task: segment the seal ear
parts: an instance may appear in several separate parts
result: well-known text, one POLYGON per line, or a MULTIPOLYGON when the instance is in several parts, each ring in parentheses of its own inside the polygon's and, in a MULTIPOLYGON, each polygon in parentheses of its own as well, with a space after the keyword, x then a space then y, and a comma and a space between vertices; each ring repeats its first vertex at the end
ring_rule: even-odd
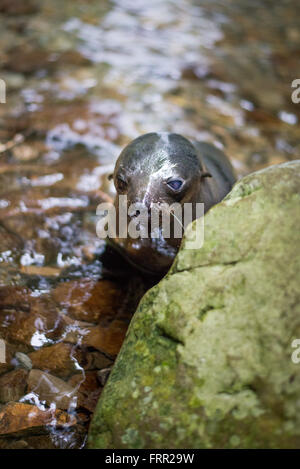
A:
POLYGON ((212 177, 211 173, 210 173, 206 171, 205 172, 201 172, 201 174, 200 172, 201 178, 212 177))
POLYGON ((208 177, 212 177, 211 173, 209 172, 208 172, 202 157, 203 156, 199 155, 200 163, 200 175, 201 179, 204 178, 208 177))
POLYGON ((108 180, 112 180, 113 178, 113 174, 111 174, 107 176, 108 180))

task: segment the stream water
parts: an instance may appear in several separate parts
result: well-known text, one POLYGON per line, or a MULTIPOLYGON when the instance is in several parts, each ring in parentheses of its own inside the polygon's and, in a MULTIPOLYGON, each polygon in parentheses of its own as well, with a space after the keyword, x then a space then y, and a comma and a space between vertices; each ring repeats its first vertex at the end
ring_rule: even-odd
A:
POLYGON ((173 131, 189 137, 211 142, 228 153, 239 177, 269 165, 300 158, 300 105, 292 102, 292 82, 299 77, 300 41, 300 3, 295 0, 246 0, 221 2, 216 0, 100 0, 33 1, 1 0, 0 5, 0 78, 6 83, 6 103, 0 104, 0 336, 5 342, 5 358, 0 365, 0 448, 80 448, 84 446, 89 422, 106 377, 123 341, 129 321, 139 300, 151 282, 130 269, 96 237, 96 205, 114 193, 107 178, 122 147, 138 135, 151 131, 173 131))

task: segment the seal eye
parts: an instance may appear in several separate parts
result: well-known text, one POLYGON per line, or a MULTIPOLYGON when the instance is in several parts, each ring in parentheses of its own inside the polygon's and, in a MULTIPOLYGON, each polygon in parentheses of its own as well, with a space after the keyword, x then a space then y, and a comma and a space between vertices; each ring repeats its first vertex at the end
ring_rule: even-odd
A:
POLYGON ((116 180, 116 187, 117 191, 122 192, 126 192, 128 184, 127 183, 125 180, 119 177, 116 180))
POLYGON ((167 182, 167 184, 171 189, 175 191, 179 191, 181 188, 183 184, 183 181, 179 179, 175 179, 167 182))

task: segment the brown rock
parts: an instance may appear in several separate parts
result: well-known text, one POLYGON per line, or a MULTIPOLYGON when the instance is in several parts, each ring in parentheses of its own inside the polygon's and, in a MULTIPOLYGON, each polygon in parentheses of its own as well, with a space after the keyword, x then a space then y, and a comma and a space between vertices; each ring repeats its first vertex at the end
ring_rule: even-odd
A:
POLYGON ((1 252, 7 251, 9 250, 11 251, 17 248, 21 249, 23 245, 21 238, 11 232, 1 225, 0 226, 0 238, 1 252))
POLYGON ((25 395, 26 391, 26 384, 27 372, 23 369, 17 369, 1 376, 0 379, 0 402, 5 403, 12 401, 18 401, 21 397, 25 395))
POLYGON ((16 15, 25 15, 33 13, 37 10, 37 7, 36 2, 34 2, 30 0, 25 2, 21 0, 2 0, 0 6, 0 12, 6 14, 15 16, 16 15))
POLYGON ((247 112, 247 117, 249 122, 261 123, 268 124, 277 125, 279 124, 279 120, 277 116, 270 113, 261 109, 256 109, 247 112))
POLYGON ((52 373, 62 378, 68 377, 77 370, 76 365, 77 364, 81 365, 83 358, 83 353, 76 346, 66 343, 61 342, 56 344, 41 348, 29 354, 31 360, 34 368, 35 368, 52 373))
MULTIPOLYGON (((72 126, 73 122, 78 118, 79 114, 83 120, 87 120, 90 116, 90 112, 87 105, 81 100, 73 100, 70 103, 46 102, 42 109, 31 114, 30 119, 30 127, 41 132, 47 132, 48 130, 63 122, 72 126)), ((56 66, 55 62, 48 62, 45 64, 49 67, 56 66)), ((41 64, 37 63, 41 69, 42 68, 41 64)), ((74 170, 79 169, 73 166, 74 170)), ((45 56, 43 62, 46 63, 45 56)), ((9 63, 12 63, 11 59, 9 63)))
POLYGON ((65 327, 66 333, 63 338, 63 341, 69 343, 76 345, 76 344, 81 346, 82 344, 83 337, 88 334, 90 330, 93 326, 93 324, 88 322, 78 321, 65 315, 64 314, 63 320, 65 327))
POLYGON ((49 339, 57 339, 62 331, 63 324, 56 308, 52 301, 47 297, 32 297, 30 291, 24 288, 16 287, 0 287, 0 333, 5 340, 33 346, 40 346, 49 339))
POLYGON ((66 65, 74 65, 78 67, 81 66, 85 66, 90 64, 90 60, 86 58, 77 51, 73 50, 68 50, 63 52, 59 55, 59 56, 56 61, 56 65, 59 66, 66 67, 66 65))
POLYGON ((98 351, 94 351, 90 352, 86 352, 85 357, 85 362, 82 367, 86 370, 100 370, 109 366, 112 365, 112 359, 110 359, 100 352, 98 351))
POLYGON ((8 437, 4 437, 0 438, 0 449, 62 449, 60 448, 66 449, 81 448, 83 444, 86 431, 85 432, 81 424, 81 427, 76 426, 76 430, 65 434, 61 435, 61 438, 57 438, 57 434, 41 435, 26 436, 26 435, 19 439, 8 437))
POLYGON ((111 356, 116 356, 120 349, 125 337, 128 325, 123 322, 118 320, 113 320, 108 327, 97 326, 90 328, 90 331, 83 337, 82 344, 88 346, 94 347, 94 348, 111 356))
POLYGON ((28 444, 26 440, 20 439, 17 440, 9 438, 1 438, 0 441, 0 449, 11 449, 9 450, 16 449, 28 449, 28 444))
POLYGON ((68 383, 74 387, 78 385, 77 397, 78 395, 78 402, 77 407, 83 407, 93 413, 103 388, 101 386, 99 382, 97 372, 95 371, 85 372, 85 377, 77 375, 71 377, 68 383))
POLYGON ((74 426, 76 423, 76 419, 65 412, 58 410, 42 410, 33 405, 21 403, 9 403, 0 410, 0 435, 8 435, 28 431, 41 431, 45 426, 68 427, 74 426))
POLYGON ((76 319, 81 321, 96 322, 105 317, 114 317, 120 308, 124 294, 123 289, 113 282, 109 280, 101 280, 96 282, 88 279, 82 279, 69 282, 60 283, 53 293, 53 297, 58 304, 67 308, 69 313, 76 319))
MULTIPOLYGON (((53 218, 46 217, 44 209, 39 205, 41 201, 45 200, 45 193, 36 186, 33 190, 18 190, 5 196, 11 201, 11 205, 5 209, 1 211, 0 216, 4 226, 10 231, 19 236, 22 240, 30 242, 35 239, 35 250, 44 256, 44 262, 47 266, 51 264, 55 265, 58 253, 66 243, 62 235, 64 224, 59 221, 53 221, 53 218), (28 208, 28 212, 22 213, 19 205, 22 199, 28 208), (40 237, 41 232, 47 233, 50 237, 40 237)), ((59 269, 56 267, 23 266, 22 272, 31 275, 41 275, 50 276, 59 274, 59 269)), ((70 220, 72 235, 67 241, 70 248, 76 244, 76 237, 78 233, 74 227, 75 215, 70 220)), ((55 193, 53 190, 53 196, 63 197, 69 194, 55 193)), ((48 210, 63 210, 59 207, 55 207, 48 210)), ((1 188, 1 180, 0 182, 0 190, 1 188)))
POLYGON ((28 47, 17 47, 10 50, 6 61, 3 65, 6 70, 12 71, 18 73, 28 74, 33 73, 39 70, 46 68, 46 69, 53 68, 53 64, 50 60, 50 56, 48 52, 42 49, 36 49, 26 46, 28 47))
POLYGON ((119 320, 115 320, 110 323, 111 324, 94 326, 88 323, 85 323, 64 318, 64 321, 70 326, 73 322, 73 326, 67 334, 63 337, 64 342, 76 344, 87 347, 92 347, 104 354, 113 357, 117 355, 124 340, 128 324, 119 320))
POLYGON ((75 398, 76 389, 64 381, 48 373, 43 372, 39 370, 34 369, 30 371, 28 378, 28 392, 32 392, 36 393, 41 401, 45 401, 49 406, 54 402, 59 409, 67 410, 72 405, 76 406, 76 396, 75 398))

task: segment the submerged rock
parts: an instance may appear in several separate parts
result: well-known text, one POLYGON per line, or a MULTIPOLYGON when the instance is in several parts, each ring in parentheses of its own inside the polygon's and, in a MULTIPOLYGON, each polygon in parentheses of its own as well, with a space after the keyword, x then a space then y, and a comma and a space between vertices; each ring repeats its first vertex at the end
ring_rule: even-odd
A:
POLYGON ((101 352, 111 357, 115 357, 118 353, 124 340, 127 329, 127 325, 125 322, 116 319, 111 322, 107 327, 97 326, 91 327, 87 332, 86 336, 83 337, 82 344, 88 347, 92 347, 101 352))
POLYGON ((46 297, 33 297, 29 289, 11 286, 4 286, 0 288, 0 301, 1 305, 0 312, 0 332, 4 339, 12 342, 29 346, 40 346, 58 337, 62 333, 63 325, 59 312, 56 307, 50 299, 46 297))
POLYGON ((5 374, 0 377, 0 403, 6 403, 12 401, 17 401, 25 394, 27 373, 24 369, 17 369, 5 374))
POLYGON ((51 449, 57 449, 54 443, 51 439, 51 435, 38 435, 34 436, 30 436, 25 438, 19 439, 20 438, 15 439, 10 437, 0 439, 0 449, 46 449, 44 448, 51 449))
POLYGON ((53 373, 62 378, 68 377, 78 369, 82 360, 82 352, 74 346, 61 342, 36 350, 29 355, 33 365, 36 368, 53 373))
POLYGON ((102 391, 102 387, 99 386, 98 375, 97 371, 89 371, 85 373, 84 377, 77 375, 72 376, 67 383, 76 389, 77 403, 77 407, 81 407, 86 409, 91 412, 94 411, 99 397, 102 391))
POLYGON ((75 425, 76 421, 75 417, 68 414, 60 410, 51 409, 43 410, 34 405, 13 402, 8 404, 1 409, 0 414, 0 435, 25 434, 29 432, 38 433, 43 432, 45 426, 60 427, 71 427, 75 425))
POLYGON ((19 0, 3 0, 1 3, 0 7, 0 11, 1 13, 5 13, 9 15, 25 15, 36 12, 37 8, 36 2, 34 1, 29 0, 29 1, 25 3, 19 0))
POLYGON ((125 337, 128 325, 126 322, 116 319, 105 325, 100 325, 94 326, 88 323, 65 318, 65 322, 69 328, 63 340, 68 343, 75 344, 79 344, 85 348, 89 348, 96 349, 97 351, 111 359, 116 357, 120 349, 125 337))
POLYGON ((300 336, 300 294, 299 290, 300 272, 300 192, 300 160, 271 167, 245 177, 237 184, 223 202, 211 209, 205 217, 205 242, 200 250, 187 250, 187 242, 193 235, 193 228, 202 222, 198 219, 187 231, 180 251, 170 271, 162 281, 145 295, 136 312, 126 339, 97 407, 89 433, 89 447, 95 448, 298 448, 300 444, 300 415, 299 411, 300 365, 292 362, 292 341, 300 336))
POLYGON ((30 358, 25 354, 21 352, 17 352, 15 356, 15 358, 17 361, 17 367, 25 370, 29 370, 29 372, 32 368, 32 362, 30 358))
MULTIPOLYGON (((5 252, 10 251, 10 252, 16 248, 17 248, 21 249, 23 244, 21 238, 16 235, 8 230, 0 224, 0 241, 1 245, 0 252, 5 252)), ((1 262, 3 261, 1 258, 1 262)))
POLYGON ((54 376, 48 373, 43 372, 39 370, 34 369, 30 371, 28 378, 28 393, 33 392, 38 395, 40 401, 45 401, 49 406, 54 403, 57 408, 65 410, 69 409, 76 408, 77 399, 75 395, 77 390, 61 379, 54 376))
POLYGON ((81 321, 96 322, 103 318, 114 317, 122 305, 122 301, 125 294, 124 290, 115 283, 109 280, 104 279, 97 281, 85 279, 59 283, 52 295, 57 303, 66 308, 71 316, 81 321))

